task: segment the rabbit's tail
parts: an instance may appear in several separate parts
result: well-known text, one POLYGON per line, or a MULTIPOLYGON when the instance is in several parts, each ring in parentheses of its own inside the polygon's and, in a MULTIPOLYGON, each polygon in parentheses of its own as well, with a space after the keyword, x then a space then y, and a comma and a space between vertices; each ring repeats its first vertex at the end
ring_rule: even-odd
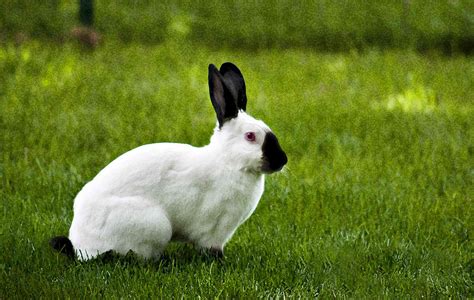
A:
POLYGON ((70 240, 65 236, 56 236, 58 237, 53 237, 49 242, 52 248, 61 253, 66 255, 67 257, 71 258, 75 258, 75 253, 74 248, 70 240))

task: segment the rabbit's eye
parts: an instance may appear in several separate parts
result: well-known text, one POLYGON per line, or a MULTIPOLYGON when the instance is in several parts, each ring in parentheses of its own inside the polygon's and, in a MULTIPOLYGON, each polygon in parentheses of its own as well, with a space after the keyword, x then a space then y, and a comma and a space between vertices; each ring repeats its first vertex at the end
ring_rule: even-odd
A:
POLYGON ((254 142, 256 140, 256 136, 254 132, 246 132, 245 134, 245 138, 247 141, 254 142))

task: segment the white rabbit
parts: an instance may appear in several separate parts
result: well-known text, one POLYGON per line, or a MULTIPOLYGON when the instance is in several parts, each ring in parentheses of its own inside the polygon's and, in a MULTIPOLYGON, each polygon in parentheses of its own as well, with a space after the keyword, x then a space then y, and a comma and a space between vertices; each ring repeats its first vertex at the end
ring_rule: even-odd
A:
POLYGON ((223 257, 223 248, 238 227, 253 213, 264 191, 264 174, 280 171, 287 162, 287 158, 277 139, 266 124, 246 114, 246 92, 244 79, 239 69, 231 63, 224 63, 219 70, 213 65, 209 65, 209 85, 211 101, 217 115, 217 125, 208 145, 200 148, 185 144, 169 143, 160 143, 141 146, 122 155, 108 165, 77 194, 74 204, 74 216, 68 237, 60 236, 50 240, 52 247, 72 257, 86 261, 110 250, 124 255, 130 250, 145 258, 157 258, 169 242, 174 240, 190 242, 218 257, 223 257))

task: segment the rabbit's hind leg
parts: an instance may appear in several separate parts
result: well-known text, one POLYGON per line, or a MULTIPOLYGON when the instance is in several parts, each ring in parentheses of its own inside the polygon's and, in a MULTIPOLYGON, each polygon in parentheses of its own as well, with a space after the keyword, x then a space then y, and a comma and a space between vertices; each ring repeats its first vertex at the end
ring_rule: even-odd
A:
POLYGON ((103 233, 111 246, 110 249, 122 254, 127 254, 130 250, 138 255, 147 259, 159 257, 162 252, 171 239, 172 233, 172 227, 167 215, 161 207, 157 206, 143 206, 139 207, 131 205, 123 205, 125 206, 115 208, 110 214, 107 219, 107 225, 103 233))

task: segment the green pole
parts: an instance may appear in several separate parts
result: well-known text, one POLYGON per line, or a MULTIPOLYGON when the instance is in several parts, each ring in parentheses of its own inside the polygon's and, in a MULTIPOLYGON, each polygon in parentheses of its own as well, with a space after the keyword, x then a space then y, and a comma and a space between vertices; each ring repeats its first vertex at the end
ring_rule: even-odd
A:
POLYGON ((93 0, 79 0, 79 20, 82 25, 87 26, 89 27, 93 25, 94 14, 93 11, 93 0))

